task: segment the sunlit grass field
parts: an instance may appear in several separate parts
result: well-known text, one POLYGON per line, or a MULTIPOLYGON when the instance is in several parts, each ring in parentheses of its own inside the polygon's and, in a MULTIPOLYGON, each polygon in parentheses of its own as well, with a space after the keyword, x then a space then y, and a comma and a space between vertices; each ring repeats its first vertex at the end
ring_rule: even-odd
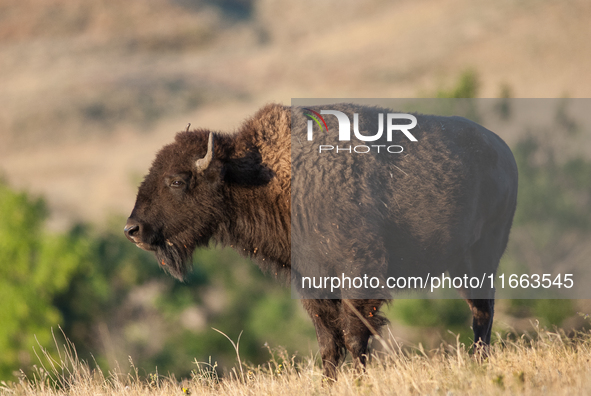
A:
POLYGON ((535 328, 531 333, 517 336, 511 334, 501 337, 498 333, 488 358, 481 360, 470 354, 466 346, 459 341, 455 344, 443 343, 435 350, 426 350, 420 345, 403 349, 393 340, 385 341, 388 352, 374 352, 366 373, 358 373, 349 362, 340 367, 338 382, 332 383, 323 378, 318 360, 316 356, 302 357, 290 356, 282 350, 270 350, 270 359, 266 364, 254 367, 242 362, 238 353, 235 366, 221 369, 213 362, 196 362, 191 378, 181 379, 159 373, 140 373, 132 361, 122 363, 118 370, 104 373, 91 362, 79 361, 74 346, 68 343, 61 345, 59 359, 52 359, 41 350, 38 354, 39 362, 28 376, 23 375, 17 383, 2 383, 0 394, 12 395, 216 395, 220 394, 239 395, 316 394, 355 395, 385 394, 408 395, 426 394, 435 395, 476 395, 525 394, 574 395, 591 393, 591 333, 587 332, 567 336, 564 332, 535 328))

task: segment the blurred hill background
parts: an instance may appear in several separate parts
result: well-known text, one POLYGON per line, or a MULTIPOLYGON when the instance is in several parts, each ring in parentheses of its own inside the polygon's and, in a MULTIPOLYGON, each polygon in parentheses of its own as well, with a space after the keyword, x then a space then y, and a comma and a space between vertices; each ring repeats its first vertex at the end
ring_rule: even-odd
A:
MULTIPOLYGON (((51 327, 61 326, 87 360, 91 352, 104 369, 131 358, 148 373, 156 368, 186 376, 194 359, 233 362, 231 345, 210 327, 217 327, 235 339, 243 329, 242 347, 245 359, 260 363, 269 357, 265 344, 305 355, 317 349, 313 328, 289 293, 231 251, 196 252, 195 271, 187 284, 178 284, 161 273, 152 257, 136 249, 122 238, 121 228, 134 203, 136 188, 158 149, 190 122, 195 126, 232 131, 266 102, 290 103, 291 97, 588 97, 591 92, 591 3, 585 0, 532 0, 487 2, 464 0, 379 1, 165 0, 96 1, 68 0, 0 0, 0 170, 4 179, 0 191, 0 292, 5 302, 0 309, 0 376, 6 380, 14 370, 34 364, 35 334, 40 343, 51 348, 51 327)), ((583 242, 589 241, 590 143, 565 116, 557 113, 555 129, 569 138, 582 152, 556 162, 546 135, 522 132, 509 135, 496 131, 511 144, 523 170, 535 181, 521 186, 520 207, 529 208, 516 219, 515 241, 506 260, 572 260, 584 257, 583 242), (559 235, 560 250, 547 241, 559 235), (540 197, 552 197, 545 206, 536 205, 540 197)), ((437 343, 449 328, 469 335, 467 309, 462 301, 394 303, 390 314, 395 335, 409 342, 437 343)), ((541 319, 547 325, 582 326, 575 313, 588 307, 584 301, 544 301, 540 302, 500 302, 498 326, 523 329, 530 320, 541 319)))
POLYGON ((51 207, 51 225, 63 228, 74 221, 87 220, 100 223, 110 214, 127 212, 135 192, 135 182, 147 169, 155 151, 188 123, 215 129, 232 130, 267 101, 289 104, 292 97, 405 97, 430 96, 437 89, 453 85, 461 72, 472 68, 478 75, 480 97, 498 97, 507 86, 514 97, 584 97, 589 96, 591 55, 589 18, 591 7, 588 1, 500 1, 493 4, 465 0, 280 2, 265 0, 163 0, 118 2, 114 0, 84 1, 34 0, 16 2, 0 1, 0 139, 1 166, 14 186, 45 195, 51 207))

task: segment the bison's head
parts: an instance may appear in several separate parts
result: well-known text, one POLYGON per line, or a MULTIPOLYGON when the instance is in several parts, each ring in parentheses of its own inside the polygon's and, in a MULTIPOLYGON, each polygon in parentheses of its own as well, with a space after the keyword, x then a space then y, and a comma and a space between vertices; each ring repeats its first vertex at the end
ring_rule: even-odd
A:
POLYGON ((177 279, 182 279, 190 267, 192 251, 198 246, 206 245, 217 230, 223 203, 222 192, 222 163, 215 158, 213 133, 205 131, 179 133, 175 142, 163 148, 158 154, 148 174, 140 186, 135 205, 124 229, 127 238, 142 249, 154 252, 161 266, 177 279))

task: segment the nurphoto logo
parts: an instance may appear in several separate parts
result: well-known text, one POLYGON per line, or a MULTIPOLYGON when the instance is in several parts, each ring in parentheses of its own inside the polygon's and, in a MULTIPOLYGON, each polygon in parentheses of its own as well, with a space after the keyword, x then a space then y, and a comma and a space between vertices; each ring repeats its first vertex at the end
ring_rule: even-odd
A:
MULTIPOLYGON (((310 118, 307 123, 307 141, 313 141, 314 137, 314 122, 322 133, 323 127, 329 134, 329 130, 326 121, 322 115, 332 115, 336 117, 338 122, 338 140, 342 142, 351 140, 351 123, 349 117, 343 112, 335 110, 320 110, 320 113, 308 108, 303 109, 309 113, 304 114, 310 118)), ((401 132, 412 142, 417 142, 417 140, 410 130, 417 126, 417 120, 415 116, 411 114, 399 113, 387 113, 386 118, 386 138, 387 142, 392 142, 393 132, 401 132), (411 123, 403 124, 398 124, 393 122, 396 120, 409 120, 411 123)), ((319 153, 333 151, 336 153, 346 152, 347 153, 367 153, 373 150, 379 152, 386 152, 395 154, 402 153, 405 149, 399 145, 370 144, 372 145, 360 145, 344 147, 331 145, 319 145, 319 153)), ((384 113, 378 113, 378 129, 376 133, 372 135, 362 135, 359 129, 359 113, 353 113, 353 133, 358 140, 365 142, 374 142, 382 138, 384 131, 384 113)))

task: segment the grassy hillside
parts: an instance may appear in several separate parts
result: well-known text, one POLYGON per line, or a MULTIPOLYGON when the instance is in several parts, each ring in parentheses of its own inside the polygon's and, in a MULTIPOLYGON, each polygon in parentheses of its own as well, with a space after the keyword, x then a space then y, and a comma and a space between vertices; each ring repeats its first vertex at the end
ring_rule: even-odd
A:
MULTIPOLYGON (((46 198, 48 221, 36 224, 30 235, 77 235, 79 221, 94 231, 82 240, 94 249, 56 301, 42 300, 61 311, 43 310, 48 320, 21 303, 21 310, 41 322, 35 331, 13 331, 24 343, 11 351, 27 370, 35 363, 31 348, 36 333, 43 342, 50 340, 50 326, 67 321, 88 345, 77 342, 81 352, 93 351, 105 373, 93 372, 85 365, 63 355, 54 368, 46 359, 34 376, 0 389, 4 394, 113 393, 171 394, 183 392, 165 373, 153 384, 127 375, 126 355, 141 356, 139 378, 148 377, 145 361, 186 369, 193 357, 210 353, 224 369, 231 367, 231 346, 209 327, 220 322, 234 339, 244 329, 242 354, 260 357, 263 341, 305 353, 317 349, 311 325, 288 291, 262 276, 256 267, 228 252, 200 251, 196 256, 196 277, 211 269, 209 284, 178 284, 160 272, 152 257, 140 253, 122 237, 121 228, 132 207, 138 184, 158 149, 191 122, 192 126, 231 131, 268 101, 289 104, 292 97, 428 97, 432 96, 589 97, 591 93, 590 1, 584 0, 501 0, 490 4, 465 0, 375 0, 359 2, 338 0, 283 2, 271 0, 97 0, 0 0, 0 177, 10 188, 46 198), (80 327, 67 309, 88 303, 108 305, 99 319, 88 317, 100 310, 94 308, 82 313, 88 323, 80 327), (458 76, 468 77, 465 91, 454 89, 458 76), (122 367, 119 373, 109 374, 116 359, 122 367)), ((193 393, 273 394, 285 389, 287 393, 411 393, 500 394, 505 393, 588 393, 589 336, 582 333, 571 339, 558 332, 541 331, 514 342, 497 341, 492 359, 479 365, 453 343, 423 354, 414 345, 420 340, 429 347, 455 338, 448 330, 470 337, 468 310, 463 301, 403 301, 393 304, 389 314, 396 337, 412 347, 394 358, 379 356, 362 381, 344 367, 341 382, 324 391, 317 358, 292 365, 290 356, 279 355, 265 367, 253 368, 246 384, 226 376, 222 382, 210 377, 204 365, 189 383, 193 393), (452 312, 467 315, 451 325, 452 312), (276 372, 279 364, 286 365, 280 375, 276 372)), ((526 262, 560 262, 568 266, 585 261, 589 255, 588 207, 591 148, 583 127, 571 128, 568 117, 557 118, 538 129, 495 130, 515 148, 519 141, 524 166, 533 176, 519 201, 530 203, 513 234, 507 257, 526 262), (575 219, 584 226, 565 231, 564 218, 575 219), (578 157, 561 156, 560 138, 578 157), (543 196, 546 206, 537 206, 543 196)), ((569 329, 588 325, 575 311, 591 312, 588 301, 541 301, 537 303, 500 300, 494 328, 503 334, 528 330, 533 317, 569 329)), ((14 259, 0 261, 1 270, 19 279, 4 276, 5 283, 19 284, 31 299, 43 298, 22 265, 14 272, 14 259)), ((63 252, 59 250, 40 268, 63 268, 63 252)), ((21 259, 30 264, 36 256, 24 248, 21 259)), ((54 270, 43 270, 43 275, 56 280, 54 270)), ((11 229, 5 234, 23 243, 11 229)))
POLYGON ((591 49, 586 40, 591 34, 591 3, 585 0, 502 1, 480 5, 468 0, 378 1, 357 2, 323 1, 277 2, 270 0, 168 0, 119 2, 112 0, 93 1, 29 0, 15 3, 7 0, 0 1, 0 104, 0 168, 14 185, 45 195, 52 210, 52 226, 60 227, 79 219, 101 223, 109 213, 126 214, 133 199, 138 176, 145 172, 156 150, 187 124, 231 131, 268 101, 288 103, 292 97, 405 97, 430 96, 437 89, 447 89, 462 71, 470 68, 478 72, 481 97, 497 97, 509 86, 514 97, 588 97, 591 92, 591 49))

